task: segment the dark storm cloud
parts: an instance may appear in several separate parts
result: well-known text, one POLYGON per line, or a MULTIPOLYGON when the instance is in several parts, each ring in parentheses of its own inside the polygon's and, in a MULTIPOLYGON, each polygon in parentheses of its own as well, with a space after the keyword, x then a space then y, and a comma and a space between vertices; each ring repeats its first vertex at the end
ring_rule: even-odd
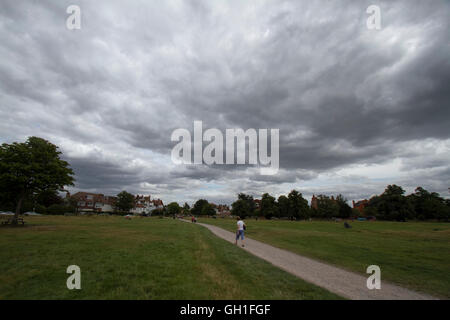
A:
POLYGON ((117 165, 96 159, 84 158, 79 159, 74 158, 67 159, 77 176, 76 186, 80 189, 86 189, 88 190, 94 188, 100 190, 105 190, 105 192, 115 193, 120 192, 122 186, 125 188, 134 184, 141 179, 140 176, 140 172, 136 170, 127 170, 117 165), (121 181, 121 186, 117 186, 117 181, 121 181), (81 172, 84 174, 76 174, 81 172))
POLYGON ((7 142, 22 140, 31 135, 42 136, 61 146, 77 175, 76 188, 114 193, 125 188, 133 192, 149 192, 174 200, 193 200, 202 196, 228 203, 238 192, 245 191, 257 195, 265 191, 283 193, 296 186, 308 194, 308 190, 343 191, 356 198, 380 191, 370 174, 371 166, 380 165, 390 169, 392 181, 400 181, 410 188, 419 184, 428 185, 438 192, 446 192, 449 167, 446 161, 450 155, 450 90, 449 3, 445 1, 261 1, 255 2, 167 1, 158 3, 142 1, 5 1, 0 3, 0 137, 7 142), (185 127, 192 133, 194 120, 202 120, 204 129, 251 128, 280 128, 280 172, 274 176, 261 176, 256 168, 245 166, 174 166, 170 160, 172 130, 185 127), (65 26, 66 8, 72 4, 80 5, 82 12, 82 30, 68 31, 65 26), (382 30, 376 31, 366 29, 366 8, 373 3, 381 6, 382 30), (402 159, 399 174, 408 170, 411 177, 395 176, 393 159, 402 159), (344 168, 338 182, 326 180, 344 168), (367 170, 360 173, 358 165, 367 166, 367 170))

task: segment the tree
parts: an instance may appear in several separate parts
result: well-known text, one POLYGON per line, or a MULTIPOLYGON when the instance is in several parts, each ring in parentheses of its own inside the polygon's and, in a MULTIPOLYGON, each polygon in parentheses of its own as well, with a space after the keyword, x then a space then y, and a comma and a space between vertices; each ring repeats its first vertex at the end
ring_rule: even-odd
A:
POLYGON ((201 215, 205 216, 209 216, 217 214, 213 207, 209 202, 202 207, 201 215))
MULTIPOLYGON (((78 209, 77 203, 78 205, 78 200, 76 198, 70 197, 68 198, 67 198, 63 201, 66 203, 67 207, 71 208, 71 210, 69 212, 77 213, 78 209)), ((37 210, 36 212, 38 212, 37 210)))
POLYGON ((38 204, 44 205, 46 207, 50 207, 51 205, 58 204, 62 204, 63 200, 59 195, 56 190, 46 190, 36 195, 35 199, 35 203, 38 204))
POLYGON ((256 207, 253 197, 249 195, 243 194, 245 193, 241 193, 239 194, 238 195, 238 200, 232 204, 232 214, 236 216, 240 216, 242 218, 255 215, 255 211, 256 207))
POLYGON ((289 200, 285 195, 281 195, 278 199, 278 217, 287 217, 289 214, 289 200))
POLYGON ((316 214, 319 218, 330 219, 339 216, 339 210, 340 208, 336 200, 330 198, 330 197, 323 195, 318 195, 317 198, 317 210, 315 210, 316 214))
POLYGON ((271 196, 267 193, 266 193, 262 195, 260 210, 260 214, 266 218, 269 219, 273 217, 274 216, 278 216, 278 209, 277 204, 274 197, 271 196))
POLYGON ((115 203, 115 209, 119 211, 125 212, 129 212, 134 206, 134 196, 126 191, 122 191, 117 195, 117 199, 115 203))
POLYGON ((66 213, 73 213, 75 208, 61 204, 52 204, 54 205, 50 205, 47 209, 46 212, 51 215, 63 215, 66 213))
POLYGON ((73 185, 74 179, 73 177, 74 173, 67 162, 59 158, 61 153, 55 145, 46 140, 36 137, 29 137, 26 142, 22 143, 3 144, 0 148, 0 193, 2 193, 11 201, 15 203, 15 214, 13 220, 13 224, 17 224, 18 215, 20 214, 23 201, 27 198, 46 191, 52 191, 63 190, 64 186, 73 185))
POLYGON ((255 215, 256 205, 253 196, 242 193, 240 193, 237 198, 245 202, 246 210, 246 214, 243 216, 251 216, 255 215))
POLYGON ((410 199, 404 196, 405 191, 399 186, 395 185, 388 185, 383 194, 379 196, 375 196, 370 199, 368 208, 372 208, 367 212, 375 213, 377 218, 383 220, 388 220, 405 221, 410 218, 414 217, 414 208, 412 204, 410 199))
POLYGON ((300 193, 296 190, 292 190, 288 195, 289 205, 288 216, 292 218, 301 219, 306 219, 310 217, 310 209, 307 200, 303 198, 302 194, 300 193))
POLYGON ((407 197, 411 202, 414 207, 415 217, 420 220, 434 219, 443 220, 447 220, 450 216, 450 208, 446 204, 446 202, 438 193, 432 192, 431 193, 421 187, 416 187, 415 192, 407 197))
POLYGON ((170 202, 167 207, 167 211, 169 215, 175 215, 180 213, 181 212, 181 208, 177 202, 170 202))
POLYGON ((189 215, 190 209, 190 207, 188 203, 186 201, 184 205, 183 206, 183 210, 182 208, 183 214, 187 215, 188 213, 189 215))
POLYGON ((231 211, 232 215, 242 217, 240 218, 245 218, 248 213, 247 205, 245 201, 240 199, 238 199, 238 200, 233 203, 232 202, 232 207, 231 211))
POLYGON ((202 214, 202 211, 204 206, 209 204, 207 200, 203 199, 198 199, 191 210, 191 212, 193 215, 197 215, 197 216, 202 214))
POLYGON ((343 218, 345 219, 350 217, 352 214, 352 209, 347 203, 347 199, 345 199, 340 193, 336 198, 336 203, 338 204, 339 208, 339 210, 338 217, 343 218))

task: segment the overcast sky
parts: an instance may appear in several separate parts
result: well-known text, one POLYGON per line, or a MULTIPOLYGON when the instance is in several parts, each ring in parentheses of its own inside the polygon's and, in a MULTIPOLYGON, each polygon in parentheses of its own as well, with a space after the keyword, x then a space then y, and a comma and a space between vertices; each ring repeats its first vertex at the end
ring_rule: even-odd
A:
POLYGON ((309 200, 312 194, 342 194, 350 200, 363 199, 382 192, 388 184, 400 184, 409 194, 419 185, 449 198, 450 182, 450 2, 445 0, 415 1, 287 1, 243 0, 77 1, 0 0, 0 142, 25 141, 28 136, 40 136, 58 145, 76 173, 76 184, 72 191, 81 190, 114 195, 123 190, 162 198, 165 203, 175 200, 182 203, 204 198, 217 203, 231 203, 240 191, 259 197, 265 191, 277 196, 299 189, 309 200), (275 176, 262 176, 254 166, 238 166, 174 165, 171 160, 171 151, 176 143, 171 141, 171 133, 178 128, 185 128, 192 132, 195 120, 203 121, 204 128, 280 129, 280 170, 275 176), (81 30, 68 30, 66 8, 73 3, 81 8, 81 30), (374 4, 381 8, 381 30, 369 30, 366 25, 368 6, 374 4))

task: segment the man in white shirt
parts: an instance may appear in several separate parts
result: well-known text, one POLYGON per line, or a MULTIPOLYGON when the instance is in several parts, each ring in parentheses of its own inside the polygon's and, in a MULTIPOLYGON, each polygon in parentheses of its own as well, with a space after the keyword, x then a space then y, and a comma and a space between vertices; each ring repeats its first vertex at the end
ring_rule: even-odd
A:
POLYGON ((237 217, 237 226, 236 239, 235 243, 237 246, 239 237, 241 238, 242 247, 244 247, 244 234, 245 224, 243 220, 242 221, 240 217, 237 217))

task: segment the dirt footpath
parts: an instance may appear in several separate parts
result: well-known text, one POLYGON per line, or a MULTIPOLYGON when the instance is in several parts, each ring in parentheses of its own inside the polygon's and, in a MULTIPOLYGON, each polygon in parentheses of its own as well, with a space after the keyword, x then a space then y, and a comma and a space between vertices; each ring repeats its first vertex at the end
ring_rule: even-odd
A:
MULTIPOLYGON (((369 290, 366 285, 367 278, 371 275, 364 276, 351 272, 308 258, 269 245, 246 237, 245 242, 245 246, 243 249, 260 258, 265 260, 278 267, 306 281, 328 290, 340 296, 355 300, 422 300, 437 299, 431 296, 413 291, 394 285, 386 283, 382 277, 383 273, 381 272, 381 290, 369 290)), ((218 227, 201 223, 196 223, 207 228, 217 236, 229 242, 234 243, 235 239, 235 234, 218 227)))

